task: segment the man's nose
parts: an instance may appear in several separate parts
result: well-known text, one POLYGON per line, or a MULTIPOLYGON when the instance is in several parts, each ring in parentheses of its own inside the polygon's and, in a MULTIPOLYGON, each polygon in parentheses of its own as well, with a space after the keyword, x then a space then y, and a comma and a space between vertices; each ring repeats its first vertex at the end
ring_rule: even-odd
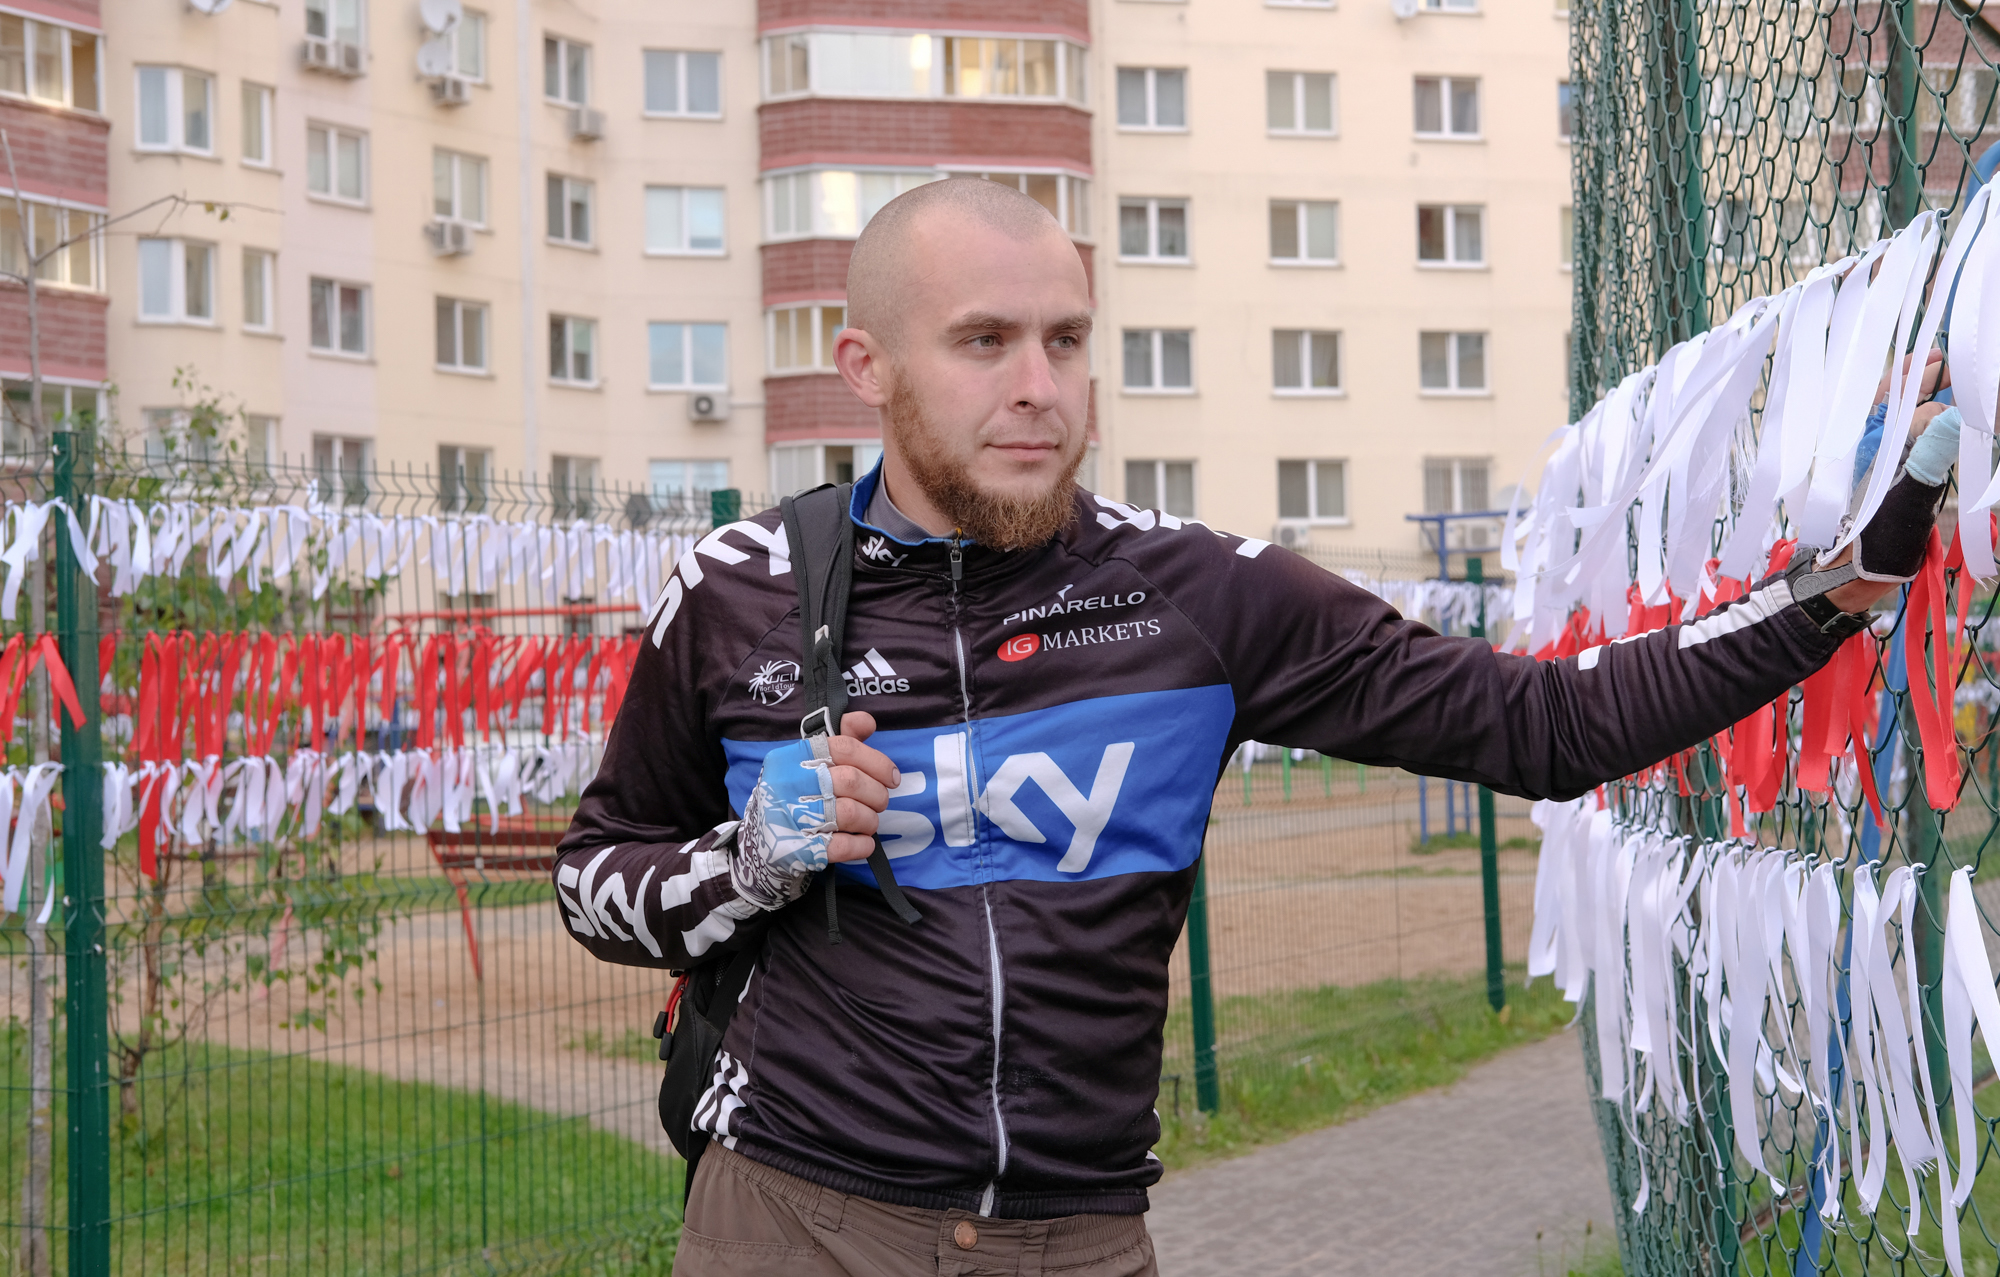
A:
POLYGON ((1038 344, 1027 349, 1019 362, 1014 400, 1016 407, 1037 412, 1044 412, 1053 409, 1059 401, 1059 393, 1047 351, 1038 344))

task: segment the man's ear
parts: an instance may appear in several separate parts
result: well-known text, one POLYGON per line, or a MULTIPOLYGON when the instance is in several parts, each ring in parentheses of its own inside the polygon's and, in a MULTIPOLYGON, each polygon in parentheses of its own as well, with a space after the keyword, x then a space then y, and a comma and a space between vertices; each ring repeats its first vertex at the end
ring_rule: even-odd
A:
POLYGON ((882 375, 884 368, 883 350, 878 340, 865 330, 849 327, 839 331, 835 338, 833 356, 837 370, 859 399, 870 408, 881 408, 889 402, 890 390, 882 375))

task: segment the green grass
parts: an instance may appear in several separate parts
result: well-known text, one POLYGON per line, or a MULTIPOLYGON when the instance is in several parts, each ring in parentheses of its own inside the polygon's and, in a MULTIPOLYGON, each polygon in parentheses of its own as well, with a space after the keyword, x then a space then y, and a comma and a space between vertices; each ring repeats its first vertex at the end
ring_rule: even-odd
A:
POLYGON ((563 1041, 563 1048, 605 1058, 634 1060, 660 1066, 659 1052, 661 1044, 659 1040, 634 1028, 627 1027, 616 1036, 607 1038, 602 1031, 593 1029, 563 1041))
POLYGON ((1171 1079, 1163 1085, 1159 1106, 1163 1130, 1155 1152, 1171 1171, 1209 1163, 1351 1118, 1409 1095, 1457 1080, 1471 1066, 1513 1046, 1538 1040, 1566 1025, 1574 1011, 1546 979, 1523 990, 1520 968, 1509 968, 1506 1013, 1496 1016, 1485 1002, 1484 975, 1385 981, 1353 988, 1335 986, 1222 999, 1216 1008, 1223 1073, 1220 1110, 1209 1116, 1196 1113, 1189 1009, 1184 1002, 1171 1009, 1166 1030, 1169 1051, 1164 1072, 1180 1076, 1178 1111, 1171 1079))
MULTIPOLYGON (((112 1164, 113 1272, 153 1274, 376 1273, 413 1271, 665 1274, 670 1270, 681 1192, 677 1163, 587 1123, 456 1089, 413 1083, 296 1056, 274 1056, 199 1045, 166 1053, 141 1077, 142 1121, 122 1121, 114 1091, 112 1164)), ((14 1023, 0 1033, 7 1184, 17 1194, 29 1103, 25 1031, 14 1023)), ((57 1138, 51 1197, 58 1225, 65 1220, 63 1139, 57 1138)), ((0 1251, 11 1251, 17 1240, 0 1236, 0 1251)), ((66 1121, 58 1095, 55 1125, 66 1121)))
MULTIPOLYGON (((1462 831, 1448 834, 1433 834, 1427 843, 1413 838, 1410 847, 1411 854, 1426 855, 1443 850, 1480 849, 1480 834, 1476 831, 1462 831)), ((1539 839, 1519 836, 1499 841, 1496 847, 1500 850, 1533 850, 1539 847, 1539 839)))

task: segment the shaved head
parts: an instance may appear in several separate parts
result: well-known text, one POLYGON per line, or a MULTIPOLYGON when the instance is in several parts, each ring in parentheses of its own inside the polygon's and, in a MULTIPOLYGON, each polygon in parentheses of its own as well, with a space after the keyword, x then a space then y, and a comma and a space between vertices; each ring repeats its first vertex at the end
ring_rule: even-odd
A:
POLYGON ((913 239, 939 217, 947 223, 974 223, 1023 242, 1051 234, 1067 240, 1060 225, 1044 206, 1017 189, 979 178, 953 178, 924 184, 894 199, 873 216, 854 244, 847 277, 847 322, 892 342, 898 334, 904 308, 903 292, 911 283, 913 239))

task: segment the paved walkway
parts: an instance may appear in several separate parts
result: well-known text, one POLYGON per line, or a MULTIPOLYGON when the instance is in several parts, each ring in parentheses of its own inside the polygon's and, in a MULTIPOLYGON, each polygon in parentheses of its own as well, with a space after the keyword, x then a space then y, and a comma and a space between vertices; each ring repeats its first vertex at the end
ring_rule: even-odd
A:
POLYGON ((1207 1277, 1224 1274, 1397 1274, 1401 1277, 1561 1277, 1580 1256, 1586 1222, 1594 1222, 1591 1254, 1605 1249, 1611 1206, 1598 1138, 1585 1097, 1583 1066, 1575 1034, 1566 1032, 1479 1066, 1454 1086, 1413 1097, 1361 1118, 1225 1163, 1170 1177, 1152 1191, 1149 1220, 1163 1277, 1207 1277))

